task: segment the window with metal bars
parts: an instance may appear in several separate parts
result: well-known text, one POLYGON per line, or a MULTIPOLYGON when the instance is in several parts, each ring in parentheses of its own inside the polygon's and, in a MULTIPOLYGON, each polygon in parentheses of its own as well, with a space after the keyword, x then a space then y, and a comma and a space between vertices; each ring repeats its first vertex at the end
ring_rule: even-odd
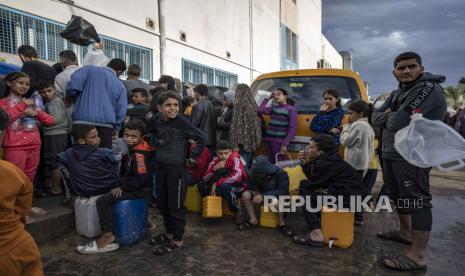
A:
MULTIPOLYGON (((66 49, 73 50, 78 57, 81 64, 86 53, 92 50, 92 46, 85 47, 69 43, 58 34, 64 29, 65 25, 60 23, 43 18, 1 5, 0 6, 0 52, 15 54, 17 53, 17 48, 22 45, 28 45, 32 46, 36 49, 40 59, 57 62, 59 61, 59 53, 66 49)), ((104 52, 110 59, 115 58, 121 58, 128 64, 137 64, 142 68, 141 78, 147 80, 152 79, 152 51, 153 50, 101 35, 100 36, 104 46, 104 52)))
POLYGON ((218 86, 229 87, 237 83, 238 77, 237 75, 221 70, 206 66, 184 59, 182 59, 182 71, 183 81, 195 84, 200 84, 200 83, 213 86, 218 86))

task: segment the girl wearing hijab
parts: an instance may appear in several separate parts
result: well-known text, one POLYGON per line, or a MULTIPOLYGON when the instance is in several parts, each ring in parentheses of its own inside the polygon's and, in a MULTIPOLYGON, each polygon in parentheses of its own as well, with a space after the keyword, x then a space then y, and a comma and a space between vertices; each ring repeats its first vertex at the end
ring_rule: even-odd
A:
POLYGON ((244 84, 240 84, 237 86, 233 105, 233 116, 229 135, 231 143, 239 147, 241 156, 245 159, 248 168, 250 166, 253 152, 259 147, 262 138, 261 129, 261 122, 257 112, 258 107, 251 93, 248 85, 244 84))

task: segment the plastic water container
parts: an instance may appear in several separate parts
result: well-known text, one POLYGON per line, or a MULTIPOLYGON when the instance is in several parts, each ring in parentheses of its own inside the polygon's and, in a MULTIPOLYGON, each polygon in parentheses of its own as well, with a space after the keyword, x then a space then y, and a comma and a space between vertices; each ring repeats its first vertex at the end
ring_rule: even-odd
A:
POLYGON ((354 238, 354 212, 342 211, 337 211, 337 210, 328 208, 324 206, 321 213, 321 229, 324 236, 324 240, 325 244, 330 244, 331 240, 332 245, 343 248, 347 248, 351 246, 353 242, 354 238))
POLYGON ((222 217, 222 198, 219 196, 207 196, 203 198, 203 205, 202 216, 205 218, 217 218, 222 217))
POLYGON ((234 213, 230 210, 229 205, 228 205, 226 200, 222 200, 222 215, 225 216, 234 216, 234 213))
POLYGON ((186 194, 185 203, 184 201, 185 206, 188 211, 197 213, 201 212, 202 208, 202 200, 200 194, 198 190, 197 185, 192 185, 194 186, 188 186, 186 194))
POLYGON ((80 197, 76 198, 75 203, 75 221, 76 229, 77 233, 86 237, 92 238, 97 236, 101 234, 101 232, 99 220, 99 216, 97 211, 96 202, 100 195, 87 198, 88 197, 80 197))
POLYGON ((269 209, 266 213, 263 206, 261 206, 260 211, 260 225, 264 227, 275 228, 279 227, 278 226, 278 218, 277 213, 275 213, 270 210, 269 209))
POLYGON ((148 212, 146 199, 135 199, 131 200, 123 200, 112 206, 114 226, 113 227, 113 233, 116 237, 116 241, 121 245, 128 245, 133 244, 144 238, 147 232, 147 220, 148 212))

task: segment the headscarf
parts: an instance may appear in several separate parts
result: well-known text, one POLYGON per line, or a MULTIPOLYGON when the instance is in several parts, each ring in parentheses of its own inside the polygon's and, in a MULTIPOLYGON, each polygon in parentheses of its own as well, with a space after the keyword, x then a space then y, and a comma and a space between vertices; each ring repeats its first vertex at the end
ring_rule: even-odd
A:
POLYGON ((228 91, 223 94, 227 101, 228 105, 229 106, 233 104, 235 96, 235 91, 228 91))
POLYGON ((236 91, 233 106, 233 116, 230 131, 230 142, 235 145, 242 145, 243 149, 248 152, 252 152, 259 147, 262 138, 261 131, 261 122, 257 112, 257 105, 251 93, 248 85, 244 84, 238 84, 236 91))

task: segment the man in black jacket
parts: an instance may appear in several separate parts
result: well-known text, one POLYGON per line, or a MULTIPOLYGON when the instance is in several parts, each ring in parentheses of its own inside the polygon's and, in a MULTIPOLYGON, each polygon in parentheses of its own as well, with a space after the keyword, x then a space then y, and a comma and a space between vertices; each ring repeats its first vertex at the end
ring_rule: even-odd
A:
POLYGON ((429 175, 431 168, 419 168, 409 163, 398 154, 394 147, 394 138, 397 131, 407 126, 410 122, 410 117, 415 110, 419 109, 425 118, 432 120, 443 120, 446 114, 447 106, 443 90, 439 83, 445 82, 445 77, 431 74, 424 71, 421 58, 417 53, 407 52, 395 57, 393 74, 399 83, 398 89, 394 90, 382 106, 372 114, 372 125, 382 128, 382 144, 383 176, 389 197, 396 202, 396 208, 400 221, 400 230, 383 232, 378 234, 379 238, 390 240, 410 245, 412 245, 405 255, 390 257, 384 261, 384 265, 390 268, 400 270, 426 270, 426 250, 432 225, 431 196, 429 184, 429 175))
POLYGON ((217 121, 217 114, 213 105, 208 99, 208 87, 203 84, 199 84, 194 88, 195 96, 197 104, 193 106, 191 117, 192 124, 196 127, 203 131, 207 137, 206 145, 209 149, 213 157, 215 153, 215 146, 217 141, 216 137, 217 121))
MULTIPOLYGON (((299 190, 299 194, 310 200, 310 205, 313 209, 317 207, 317 197, 324 195, 339 196, 343 196, 343 206, 347 208, 350 203, 350 196, 362 195, 362 175, 346 162, 339 157, 333 136, 322 134, 315 137, 310 141, 308 151, 300 153, 299 158, 304 162, 303 171, 308 179, 300 182, 299 190)), ((307 208, 303 208, 306 221, 310 231, 308 234, 295 236, 293 241, 298 244, 317 247, 322 247, 324 238, 321 228, 320 219, 320 212, 310 212, 307 208)))

